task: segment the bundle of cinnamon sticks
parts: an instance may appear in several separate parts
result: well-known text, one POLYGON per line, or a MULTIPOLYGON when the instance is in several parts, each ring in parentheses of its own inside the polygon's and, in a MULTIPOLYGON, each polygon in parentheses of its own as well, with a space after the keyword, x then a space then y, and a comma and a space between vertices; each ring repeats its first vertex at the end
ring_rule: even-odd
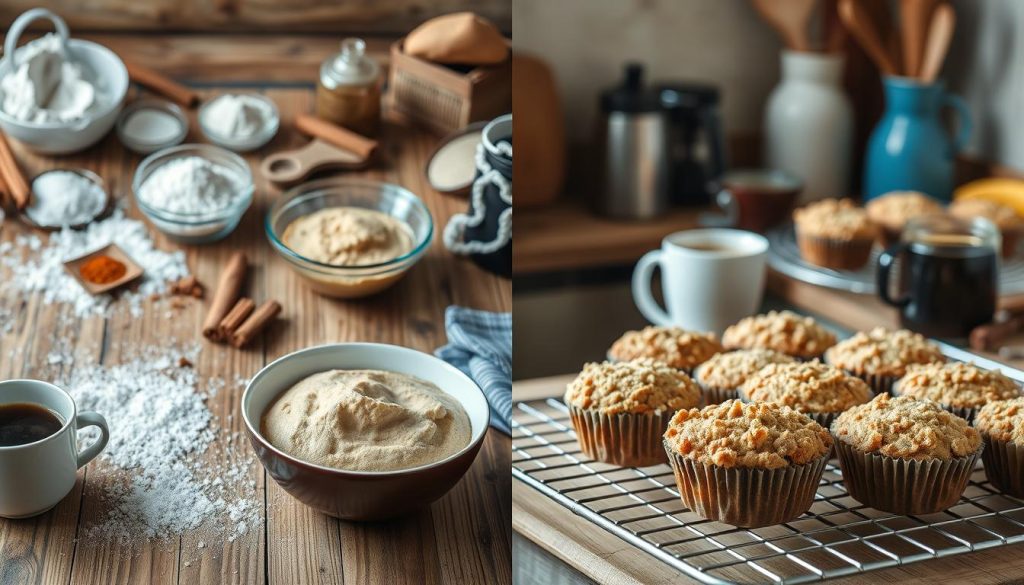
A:
POLYGON ((18 211, 22 210, 28 205, 30 196, 30 187, 14 156, 13 151, 7 139, 6 135, 0 132, 0 202, 10 198, 14 206, 18 211))
POLYGON ((244 347, 263 331, 281 311, 282 307, 276 300, 268 300, 257 307, 253 299, 240 296, 244 285, 248 266, 246 256, 241 252, 235 252, 230 258, 221 275, 202 329, 203 336, 212 341, 228 343, 236 348, 244 347))

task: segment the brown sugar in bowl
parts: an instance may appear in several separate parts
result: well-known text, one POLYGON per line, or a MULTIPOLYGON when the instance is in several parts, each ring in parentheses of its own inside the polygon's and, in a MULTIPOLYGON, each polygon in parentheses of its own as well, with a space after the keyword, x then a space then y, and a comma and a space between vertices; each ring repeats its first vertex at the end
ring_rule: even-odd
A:
POLYGON ((461 479, 475 459, 488 429, 490 410, 482 391, 471 379, 454 367, 428 354, 399 346, 367 343, 340 343, 307 348, 279 358, 265 367, 249 382, 243 395, 241 409, 249 440, 261 463, 275 481, 295 499, 323 513, 343 520, 376 521, 409 514, 428 505, 443 496, 461 479), (313 374, 332 369, 371 369, 397 372, 417 377, 434 384, 459 401, 470 419, 471 435, 469 443, 458 452, 440 461, 408 469, 382 472, 354 471, 330 468, 298 459, 274 447, 260 433, 261 416, 277 397, 296 383, 313 374))

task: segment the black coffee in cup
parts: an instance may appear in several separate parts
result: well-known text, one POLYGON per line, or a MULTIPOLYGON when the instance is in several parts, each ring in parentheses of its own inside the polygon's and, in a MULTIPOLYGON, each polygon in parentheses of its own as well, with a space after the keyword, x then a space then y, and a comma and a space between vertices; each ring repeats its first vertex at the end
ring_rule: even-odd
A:
POLYGON ((48 409, 40 405, 29 403, 14 403, 0 406, 0 447, 7 447, 28 444, 41 440, 54 434, 62 428, 63 423, 58 416, 48 409))
POLYGON ((882 299, 900 308, 900 321, 902 326, 930 337, 957 339, 967 337, 974 327, 992 321, 996 308, 999 265, 999 232, 985 220, 958 221, 946 218, 924 219, 908 224, 902 242, 879 256, 878 289, 882 299), (892 299, 889 292, 889 270, 895 258, 899 259, 899 298, 892 299))

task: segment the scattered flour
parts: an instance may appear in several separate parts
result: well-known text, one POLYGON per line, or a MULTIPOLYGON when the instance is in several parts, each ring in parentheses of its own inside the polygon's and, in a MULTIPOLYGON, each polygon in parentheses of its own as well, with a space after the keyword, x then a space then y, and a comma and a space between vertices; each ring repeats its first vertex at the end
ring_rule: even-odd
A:
MULTIPOLYGON (((91 483, 101 487, 101 509, 105 510, 98 523, 84 527, 87 536, 109 539, 128 544, 144 539, 172 538, 202 525, 232 541, 261 523, 262 504, 251 476, 255 462, 234 433, 225 431, 218 437, 218 425, 205 403, 207 396, 194 369, 178 365, 181 356, 195 362, 201 347, 197 344, 180 349, 170 346, 140 348, 137 356, 117 365, 77 367, 63 384, 75 398, 80 410, 94 410, 104 415, 110 428, 110 441, 100 458, 101 466, 92 472, 108 475, 108 480, 91 483)), ((98 431, 87 429, 79 433, 82 443, 93 441, 98 431)), ((55 361, 67 359, 60 354, 55 361)))
POLYGON ((0 288, 11 288, 25 293, 40 292, 45 304, 64 303, 72 306, 77 317, 108 314, 114 299, 111 294, 89 295, 65 269, 62 263, 67 259, 82 255, 113 242, 122 248, 145 271, 138 285, 122 291, 119 295, 133 316, 142 316, 142 299, 166 290, 168 284, 189 274, 183 251, 165 252, 156 248, 143 222, 125 217, 123 211, 118 209, 107 219, 90 224, 87 229, 80 231, 66 229, 50 234, 47 244, 34 234, 16 236, 13 247, 0 245, 0 263, 11 269, 11 279, 0 284, 0 288))

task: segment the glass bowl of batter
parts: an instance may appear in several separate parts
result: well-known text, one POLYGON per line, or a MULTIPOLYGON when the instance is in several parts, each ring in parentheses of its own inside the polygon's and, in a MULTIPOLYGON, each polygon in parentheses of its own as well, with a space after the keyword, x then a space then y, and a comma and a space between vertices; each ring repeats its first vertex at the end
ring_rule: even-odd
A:
POLYGON ((393 184, 361 179, 329 178, 304 183, 291 189, 275 202, 266 215, 265 230, 272 247, 281 255, 312 289, 326 296, 338 298, 358 298, 378 293, 395 284, 423 256, 433 238, 433 219, 421 199, 404 188, 393 184))

